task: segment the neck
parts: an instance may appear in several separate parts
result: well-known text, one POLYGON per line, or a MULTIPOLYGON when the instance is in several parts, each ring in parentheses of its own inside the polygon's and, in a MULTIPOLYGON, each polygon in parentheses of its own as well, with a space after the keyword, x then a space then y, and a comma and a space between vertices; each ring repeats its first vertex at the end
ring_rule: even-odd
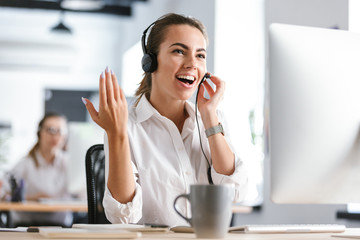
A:
POLYGON ((161 100, 157 101, 156 99, 150 97, 150 102, 155 109, 163 116, 169 119, 174 122, 178 129, 180 133, 181 132, 185 121, 188 117, 189 116, 185 108, 185 103, 186 101, 181 100, 171 101, 167 101, 161 100))
POLYGON ((39 151, 40 153, 47 163, 53 163, 55 158, 55 154, 56 150, 52 148, 48 149, 49 148, 45 148, 40 146, 39 149, 39 151))

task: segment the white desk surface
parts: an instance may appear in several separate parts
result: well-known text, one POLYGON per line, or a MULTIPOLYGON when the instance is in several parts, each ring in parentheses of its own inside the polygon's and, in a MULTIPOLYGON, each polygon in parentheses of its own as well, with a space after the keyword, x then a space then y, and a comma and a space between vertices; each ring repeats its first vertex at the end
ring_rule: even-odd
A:
MULTIPOLYGON (((333 234, 329 233, 306 233, 296 234, 292 233, 284 234, 256 234, 234 233, 229 233, 225 239, 253 240, 306 240, 310 239, 317 240, 344 240, 349 238, 332 237, 333 234)), ((139 239, 157 240, 161 239, 163 240, 178 239, 196 239, 195 234, 187 233, 171 233, 143 233, 139 239)), ((0 239, 13 240, 35 240, 39 239, 43 240, 48 238, 42 237, 39 233, 17 232, 0 232, 0 239)), ((351 228, 346 230, 346 233, 356 233, 360 234, 360 228, 351 228)))

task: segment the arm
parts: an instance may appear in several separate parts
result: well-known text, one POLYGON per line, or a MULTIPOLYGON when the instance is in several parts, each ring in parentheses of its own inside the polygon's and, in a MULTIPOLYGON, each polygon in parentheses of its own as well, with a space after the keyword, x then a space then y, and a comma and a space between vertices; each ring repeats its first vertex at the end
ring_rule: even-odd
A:
MULTIPOLYGON (((223 96, 225 88, 225 82, 221 81, 218 77, 212 75, 211 80, 215 85, 216 89, 214 90, 206 80, 204 82, 199 91, 199 109, 205 129, 218 125, 219 121, 216 111, 217 107, 223 96), (208 93, 211 99, 206 99, 204 96, 205 88, 208 93)), ((212 161, 214 169, 219 173, 225 175, 230 175, 234 173, 235 169, 235 156, 227 142, 225 138, 220 132, 209 137, 208 138, 212 161)))
MULTIPOLYGON (((132 162, 133 175, 135 183, 135 194, 131 202, 123 203, 119 203, 112 195, 109 189, 106 184, 104 195, 103 204, 105 213, 108 220, 112 223, 135 223, 139 221, 142 217, 142 190, 139 184, 138 173, 137 166, 132 162)), ((106 181, 108 180, 109 170, 109 149, 108 138, 105 132, 104 137, 105 164, 105 177, 106 181)), ((131 159, 133 156, 130 147, 131 159)), ((128 139, 131 139, 130 135, 128 139)))
POLYGON ((99 84, 99 92, 100 96, 99 105, 99 111, 97 112, 92 103, 88 99, 84 99, 84 102, 89 113, 94 122, 104 129, 108 137, 109 151, 109 174, 107 184, 107 186, 113 197, 120 203, 126 203, 132 201, 135 194, 135 183, 131 163, 129 142, 127 132, 128 111, 126 99, 124 93, 118 84, 116 76, 107 67, 105 73, 101 73, 99 84))

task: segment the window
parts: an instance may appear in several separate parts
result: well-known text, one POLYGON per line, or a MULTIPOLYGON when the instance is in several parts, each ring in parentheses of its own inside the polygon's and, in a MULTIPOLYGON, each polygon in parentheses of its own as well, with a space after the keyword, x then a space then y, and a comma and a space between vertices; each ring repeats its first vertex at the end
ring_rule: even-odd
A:
POLYGON ((221 107, 224 111, 231 129, 230 136, 234 147, 238 153, 247 163, 251 172, 251 182, 254 186, 253 191, 250 195, 248 201, 250 205, 262 203, 262 191, 263 175, 262 171, 263 161, 263 143, 262 139, 263 119, 264 81, 265 76, 264 25, 264 0, 242 1, 233 0, 227 1, 216 0, 215 51, 215 74, 223 79, 226 83, 226 93, 221 107))

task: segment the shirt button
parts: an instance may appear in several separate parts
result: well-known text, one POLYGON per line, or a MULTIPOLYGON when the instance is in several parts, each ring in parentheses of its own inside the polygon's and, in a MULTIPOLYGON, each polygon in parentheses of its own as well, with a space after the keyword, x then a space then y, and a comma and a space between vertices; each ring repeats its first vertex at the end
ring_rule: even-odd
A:
POLYGON ((190 171, 186 171, 186 175, 190 176, 191 174, 191 172, 190 171))

